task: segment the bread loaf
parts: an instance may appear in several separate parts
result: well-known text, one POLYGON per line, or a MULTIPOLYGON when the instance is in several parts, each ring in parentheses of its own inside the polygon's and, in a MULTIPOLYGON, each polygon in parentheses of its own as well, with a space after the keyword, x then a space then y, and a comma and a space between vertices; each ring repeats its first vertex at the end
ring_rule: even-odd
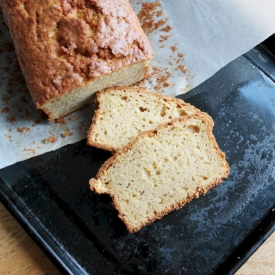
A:
POLYGON ((115 152, 124 146, 136 137, 141 132, 154 129, 160 124, 168 121, 174 118, 185 115, 195 113, 200 111, 190 104, 186 103, 182 100, 170 97, 154 92, 147 91, 144 89, 137 89, 126 87, 120 88, 110 88, 97 93, 97 99, 98 107, 94 115, 91 127, 88 132, 87 143, 92 146, 115 152))
POLYGON ((219 184, 229 173, 229 167, 224 154, 219 148, 212 133, 213 121, 206 113, 194 113, 196 114, 183 116, 161 125, 156 129, 142 133, 103 164, 95 178, 89 181, 91 190, 100 194, 104 193, 111 196, 114 206, 118 210, 119 216, 125 224, 128 230, 133 233, 157 219, 159 219, 170 212, 181 207, 200 195, 205 193, 211 188, 219 184))
POLYGON ((83 0, 79 1, 53 0, 42 1, 34 0, 1 0, 0 2, 5 21, 9 28, 14 44, 19 63, 25 77, 26 83, 36 106, 47 114, 51 120, 61 117, 74 111, 91 102, 92 96, 96 91, 112 86, 129 85, 141 80, 146 77, 149 65, 153 55, 153 51, 147 38, 140 26, 137 17, 130 5, 128 0, 83 0))

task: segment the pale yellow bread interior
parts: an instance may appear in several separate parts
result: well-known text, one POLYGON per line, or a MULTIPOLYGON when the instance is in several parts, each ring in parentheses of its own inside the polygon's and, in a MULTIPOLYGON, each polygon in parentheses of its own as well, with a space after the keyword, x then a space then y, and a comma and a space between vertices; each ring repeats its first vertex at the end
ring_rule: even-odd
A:
POLYGON ((172 211, 181 207, 200 195, 205 193, 211 188, 219 184, 229 173, 229 167, 224 154, 219 148, 212 133, 213 121, 206 113, 196 113, 177 118, 161 125, 154 130, 142 133, 103 164, 95 178, 90 179, 90 187, 93 191, 110 195, 122 221, 130 232, 136 232, 153 221, 162 217, 172 211))
POLYGON ((103 75, 89 82, 84 86, 79 87, 59 96, 52 100, 51 100, 41 106, 36 106, 41 109, 48 115, 51 120, 54 120, 69 114, 77 110, 86 105, 91 104, 94 100, 94 95, 97 91, 113 86, 125 86, 133 84, 138 82, 145 78, 146 78, 151 60, 145 60, 122 68, 112 73, 103 75))
POLYGON ((181 116, 201 112, 198 109, 182 100, 174 98, 154 92, 139 88, 121 87, 107 89, 98 93, 97 96, 98 107, 93 118, 92 124, 88 132, 87 143, 92 146, 115 152, 124 146, 132 140, 139 134, 144 131, 155 129, 160 124, 168 121, 174 118, 181 116))

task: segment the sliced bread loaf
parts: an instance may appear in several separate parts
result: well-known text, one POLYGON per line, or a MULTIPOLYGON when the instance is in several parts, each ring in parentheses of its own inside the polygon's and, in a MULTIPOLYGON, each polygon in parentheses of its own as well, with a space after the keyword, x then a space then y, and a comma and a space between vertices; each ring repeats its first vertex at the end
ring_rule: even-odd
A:
POLYGON ((154 130, 143 132, 104 163, 96 176, 89 181, 91 190, 100 193, 108 194, 112 198, 114 206, 119 211, 119 216, 125 224, 128 230, 133 233, 157 219, 159 219, 170 212, 181 207, 200 195, 205 193, 211 188, 219 184, 229 173, 229 167, 224 154, 220 150, 212 133, 213 121, 206 113, 197 113, 177 118, 161 125, 154 130))
POLYGON ((131 141, 141 132, 154 129, 160 124, 168 121, 174 118, 185 115, 195 113, 200 111, 190 104, 186 103, 182 100, 166 96, 155 92, 151 92, 144 89, 138 89, 125 87, 123 88, 110 88, 97 93, 97 97, 98 107, 93 118, 92 124, 88 132, 87 143, 89 145, 111 151, 117 151, 131 141))
POLYGON ((147 77, 151 61, 153 57, 153 50, 147 37, 142 29, 137 17, 128 0, 69 0, 49 0, 45 1, 31 0, 0 0, 0 7, 14 43, 18 60, 32 98, 37 108, 41 109, 53 120, 60 118, 92 102, 93 94, 99 90, 114 86, 126 86, 138 82, 147 77))

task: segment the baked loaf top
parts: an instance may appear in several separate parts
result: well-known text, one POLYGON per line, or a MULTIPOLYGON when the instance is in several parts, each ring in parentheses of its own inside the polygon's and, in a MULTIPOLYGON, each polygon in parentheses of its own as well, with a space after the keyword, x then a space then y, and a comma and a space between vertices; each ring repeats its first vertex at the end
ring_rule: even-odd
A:
POLYGON ((98 193, 104 193, 111 196, 115 207, 119 211, 119 216, 125 224, 128 230, 133 233, 155 220, 160 218, 172 211, 181 207, 188 202, 202 194, 206 193, 209 189, 219 184, 229 173, 229 167, 224 154, 220 150, 212 133, 213 123, 212 119, 205 113, 194 113, 196 114, 183 116, 161 125, 154 130, 141 133, 137 138, 124 147, 103 164, 95 178, 90 179, 90 189, 98 193))
POLYGON ((88 132, 87 141, 88 145, 94 146, 100 148, 114 152, 120 149, 136 137, 141 132, 154 129, 160 124, 168 121, 174 118, 185 115, 200 112, 200 110, 182 100, 174 98, 157 93, 138 88, 122 87, 118 87, 114 88, 110 88, 97 93, 97 99, 98 107, 94 115, 92 123, 88 132))
POLYGON ((82 86, 101 75, 113 72, 124 66, 147 59, 152 58, 153 52, 149 42, 141 27, 135 14, 130 5, 128 0, 48 0, 43 1, 37 0, 1 0, 0 2, 6 22, 10 30, 21 69, 25 77, 28 88, 34 101, 38 108, 43 104, 77 87, 82 86))

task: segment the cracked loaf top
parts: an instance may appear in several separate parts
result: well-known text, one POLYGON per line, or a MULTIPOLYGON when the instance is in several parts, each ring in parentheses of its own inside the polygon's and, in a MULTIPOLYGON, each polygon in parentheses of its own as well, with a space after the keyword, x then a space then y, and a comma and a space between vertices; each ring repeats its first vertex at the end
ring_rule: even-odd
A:
POLYGON ((137 18, 130 5, 128 0, 0 0, 5 20, 10 30, 14 43, 20 66, 24 74, 28 88, 34 101, 38 107, 46 102, 88 82, 104 74, 113 72, 124 66, 147 59, 152 58, 153 52, 149 42, 141 28, 137 18))

